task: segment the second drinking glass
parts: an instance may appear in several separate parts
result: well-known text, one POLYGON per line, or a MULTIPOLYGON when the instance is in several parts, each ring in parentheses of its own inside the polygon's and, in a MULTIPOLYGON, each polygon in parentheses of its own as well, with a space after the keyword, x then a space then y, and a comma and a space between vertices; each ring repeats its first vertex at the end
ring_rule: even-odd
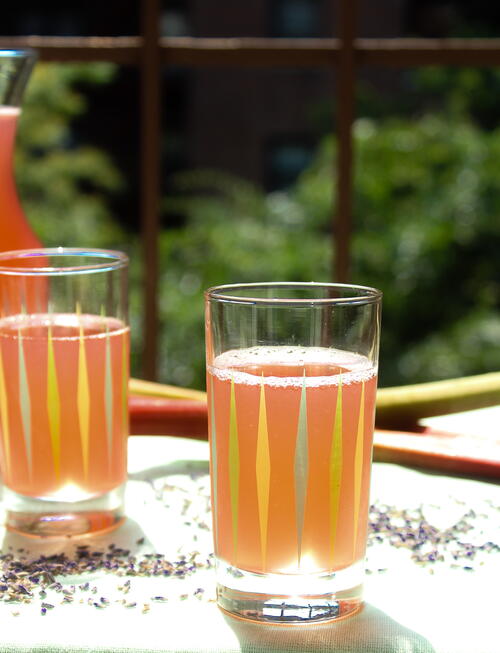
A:
POLYGON ((127 257, 120 252, 60 248, 5 252, 0 255, 0 464, 4 487, 4 501, 7 528, 31 535, 74 535, 104 530, 117 525, 123 517, 123 492, 127 471, 129 347, 129 329, 127 323, 127 257))
POLYGON ((361 604, 368 515, 380 320, 381 292, 371 288, 331 284, 281 284, 224 285, 206 292, 207 381, 209 416, 214 540, 217 570, 217 596, 219 605, 229 613, 259 621, 302 622, 339 618, 355 612, 361 604))

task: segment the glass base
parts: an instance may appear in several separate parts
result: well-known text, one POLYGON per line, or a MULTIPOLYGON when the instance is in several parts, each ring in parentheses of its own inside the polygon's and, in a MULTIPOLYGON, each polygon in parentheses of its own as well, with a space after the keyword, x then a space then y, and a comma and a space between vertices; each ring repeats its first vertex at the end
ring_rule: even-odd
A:
POLYGON ((124 519, 124 497, 125 483, 117 488, 105 494, 79 501, 57 501, 28 497, 17 493, 6 487, 3 488, 3 501, 6 516, 5 525, 8 530, 30 536, 39 537, 56 537, 75 536, 105 532, 116 528, 124 519))
POLYGON ((357 612, 362 606, 362 584, 364 573, 364 562, 358 562, 348 568, 333 573, 321 574, 268 574, 250 572, 230 566, 225 562, 217 560, 217 600, 219 607, 231 615, 259 622, 280 623, 315 623, 319 621, 340 619, 357 612))

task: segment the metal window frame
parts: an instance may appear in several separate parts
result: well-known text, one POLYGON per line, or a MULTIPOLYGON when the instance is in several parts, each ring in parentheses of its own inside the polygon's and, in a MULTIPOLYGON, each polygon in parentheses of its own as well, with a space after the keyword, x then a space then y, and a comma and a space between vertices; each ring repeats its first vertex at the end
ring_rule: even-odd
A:
POLYGON ((141 76, 141 134, 140 138, 141 182, 140 214, 144 261, 144 343, 142 375, 155 380, 157 373, 158 343, 158 252, 160 185, 160 72, 163 66, 199 67, 334 68, 337 74, 338 107, 337 111, 338 163, 334 172, 337 189, 337 207, 332 207, 332 231, 335 265, 332 275, 339 282, 349 281, 351 252, 353 155, 352 128, 355 117, 355 91, 358 67, 362 66, 401 67, 439 65, 500 66, 500 39, 420 39, 416 38, 364 39, 356 38, 358 0, 339 0, 339 39, 302 39, 159 37, 161 9, 159 0, 142 0, 141 5, 141 35, 128 37, 43 37, 39 36, 0 38, 0 48, 33 47, 39 52, 41 60, 57 62, 80 61, 103 61, 139 67, 141 76))

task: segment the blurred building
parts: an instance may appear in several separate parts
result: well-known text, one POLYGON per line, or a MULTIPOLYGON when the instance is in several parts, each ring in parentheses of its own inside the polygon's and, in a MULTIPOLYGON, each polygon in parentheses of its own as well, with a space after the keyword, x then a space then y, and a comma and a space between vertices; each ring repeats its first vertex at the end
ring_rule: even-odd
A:
MULTIPOLYGON (((191 71, 184 83, 185 102, 184 145, 189 167, 214 167, 234 173, 261 184, 269 190, 287 187, 310 162, 319 139, 334 128, 334 108, 333 103, 335 80, 333 71, 308 69, 286 70, 253 69, 237 70, 228 68, 191 71)), ((337 35, 337 0, 254 0, 245 4, 228 0, 179 2, 169 4, 165 10, 163 24, 164 34, 174 36, 189 35, 203 37, 329 38, 337 35)), ((362 0, 361 35, 373 37, 401 35, 403 28, 405 0, 385 0, 374 3, 370 0, 362 0)), ((179 72, 177 83, 180 87, 183 72, 179 72)), ((166 94, 166 110, 168 114, 168 88, 166 94)))
MULTIPOLYGON (((164 143, 165 176, 178 169, 205 167, 222 169, 254 181, 270 190, 288 186, 310 161, 321 135, 334 129, 335 80, 333 71, 305 69, 295 70, 237 69, 225 68, 167 70, 164 79, 164 143)), ((162 0, 161 33, 166 36, 303 38, 337 36, 338 0, 253 0, 246 2, 231 0, 162 0)), ((140 29, 140 0, 109 0, 105 3, 76 0, 69 5, 61 0, 41 4, 36 0, 24 0, 20 8, 11 0, 6 0, 1 30, 3 35, 136 35, 140 29)), ((487 20, 493 4, 478 0, 472 5, 466 0, 359 0, 359 32, 360 37, 453 36, 457 24, 466 20, 473 24, 475 11, 479 19, 487 20)), ((109 113, 109 125, 103 119, 101 133, 94 120, 87 126, 82 121, 81 130, 90 132, 104 144, 112 143, 119 158, 133 168, 137 142, 125 143, 114 135, 116 112, 109 95, 93 99, 104 118, 109 113)), ((125 103, 134 123, 139 121, 137 77, 132 70, 120 75, 112 92, 117 103, 125 103)), ((383 90, 397 88, 398 70, 362 70, 361 78, 373 80, 383 90)))

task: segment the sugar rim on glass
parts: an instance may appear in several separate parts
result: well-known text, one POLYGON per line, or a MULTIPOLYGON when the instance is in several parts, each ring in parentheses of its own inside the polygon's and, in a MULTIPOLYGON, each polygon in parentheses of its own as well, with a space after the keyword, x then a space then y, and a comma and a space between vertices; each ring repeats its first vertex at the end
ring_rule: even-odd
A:
POLYGON ((208 372, 222 381, 233 381, 238 384, 251 385, 262 385, 276 387, 316 387, 343 385, 369 380, 377 375, 377 366, 372 364, 369 359, 364 356, 350 352, 329 348, 318 347, 259 346, 246 349, 229 350, 219 355, 214 359, 213 364, 207 366, 208 372), (329 364, 348 368, 345 372, 314 376, 262 376, 238 369, 239 367, 262 363, 299 366, 309 364, 329 364))

